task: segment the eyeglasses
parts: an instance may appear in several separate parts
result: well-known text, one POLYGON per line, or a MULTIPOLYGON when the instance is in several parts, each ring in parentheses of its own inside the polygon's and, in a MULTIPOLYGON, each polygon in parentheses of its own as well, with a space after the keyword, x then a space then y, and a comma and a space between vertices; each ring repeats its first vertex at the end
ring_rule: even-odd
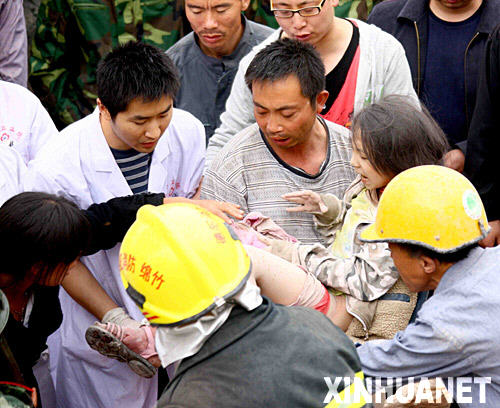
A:
POLYGON ((318 15, 323 7, 326 0, 322 0, 318 6, 311 6, 293 10, 291 9, 272 9, 274 16, 280 18, 292 18, 295 13, 297 13, 303 17, 308 17, 318 15))

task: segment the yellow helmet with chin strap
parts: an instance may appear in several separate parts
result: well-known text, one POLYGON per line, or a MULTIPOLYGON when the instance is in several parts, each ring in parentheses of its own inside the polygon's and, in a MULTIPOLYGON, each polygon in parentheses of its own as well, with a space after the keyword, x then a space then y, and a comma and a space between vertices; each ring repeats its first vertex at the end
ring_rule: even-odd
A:
POLYGON ((145 316, 153 325, 178 325, 191 322, 208 313, 214 308, 223 304, 243 288, 250 274, 250 260, 242 244, 223 220, 213 214, 198 206, 186 203, 176 203, 155 207, 147 204, 138 211, 136 220, 127 233, 123 241, 120 252, 120 269, 122 280, 127 292, 138 305, 145 316))
POLYGON ((474 186, 462 175, 456 171, 442 166, 429 165, 411 168, 401 173, 391 180, 383 192, 379 204, 375 223, 366 228, 360 235, 361 240, 365 242, 388 242, 418 245, 439 253, 451 253, 476 243, 486 236, 489 228, 483 204, 474 186))

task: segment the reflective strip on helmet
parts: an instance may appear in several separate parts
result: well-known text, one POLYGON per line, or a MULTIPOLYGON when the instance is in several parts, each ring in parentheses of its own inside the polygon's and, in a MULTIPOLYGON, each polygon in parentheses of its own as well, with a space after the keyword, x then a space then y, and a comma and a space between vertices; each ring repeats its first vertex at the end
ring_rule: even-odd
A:
POLYGON ((129 285, 126 289, 127 294, 131 297, 134 302, 142 309, 145 302, 146 301, 145 296, 140 293, 134 288, 129 284, 129 285))
POLYGON ((367 391, 364 385, 364 375, 362 371, 355 373, 355 378, 352 384, 351 384, 343 390, 323 408, 359 408, 364 407, 367 402, 363 395, 367 395, 367 391))

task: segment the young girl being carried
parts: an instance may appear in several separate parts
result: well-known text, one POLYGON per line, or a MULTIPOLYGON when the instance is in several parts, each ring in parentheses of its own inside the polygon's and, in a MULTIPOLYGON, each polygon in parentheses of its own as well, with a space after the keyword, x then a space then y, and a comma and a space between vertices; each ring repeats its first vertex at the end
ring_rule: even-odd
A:
MULTIPOLYGON (((313 214, 318 232, 330 248, 319 245, 307 245, 279 240, 268 240, 269 252, 304 268, 329 289, 330 304, 325 314, 343 330, 347 330, 353 316, 360 321, 366 332, 374 317, 377 300, 386 294, 399 279, 399 274, 393 263, 387 243, 361 243, 358 238, 360 231, 375 221, 377 205, 384 188, 394 176, 411 167, 429 164, 441 164, 448 147, 447 139, 437 124, 426 111, 417 109, 400 97, 391 96, 378 103, 367 106, 354 118, 352 125, 352 145, 353 149, 351 163, 358 175, 346 192, 342 201, 332 194, 320 195, 311 191, 300 191, 287 194, 283 198, 301 205, 287 210, 292 212, 305 211, 313 214)), ((306 284, 294 304, 303 305, 305 299, 313 299, 312 292, 319 293, 317 286, 306 284)), ((269 273, 261 274, 256 270, 257 281, 265 295, 267 287, 266 280, 269 273)), ((258 258, 253 248, 248 250, 254 264, 258 258)), ((275 293, 268 293, 269 297, 275 301, 275 293)), ((282 286, 281 295, 287 291, 282 286)))
MULTIPOLYGON (((322 312, 345 331, 354 316, 363 322, 371 322, 375 313, 375 300, 379 299, 398 281, 399 275, 392 261, 387 243, 367 244, 358 241, 359 232, 374 221, 378 202, 384 188, 394 176, 411 167, 429 164, 441 164, 448 147, 445 135, 436 123, 425 110, 419 110, 399 97, 388 97, 383 101, 367 106, 354 118, 352 126, 353 135, 352 140, 353 152, 351 162, 358 175, 346 192, 343 201, 332 195, 322 195, 309 191, 301 191, 284 195, 285 199, 301 205, 288 211, 305 211, 314 214, 318 231, 330 246, 329 250, 320 244, 308 245, 279 240, 267 239, 268 251, 249 246, 245 247, 251 259, 253 276, 263 295, 267 296, 277 303, 289 306, 296 305, 310 307, 322 312)), ((154 347, 150 340, 155 336, 123 331, 116 327, 100 327, 107 332, 117 336, 141 355, 146 346, 150 352, 154 347)), ((104 354, 113 354, 94 344, 94 348, 104 354)))

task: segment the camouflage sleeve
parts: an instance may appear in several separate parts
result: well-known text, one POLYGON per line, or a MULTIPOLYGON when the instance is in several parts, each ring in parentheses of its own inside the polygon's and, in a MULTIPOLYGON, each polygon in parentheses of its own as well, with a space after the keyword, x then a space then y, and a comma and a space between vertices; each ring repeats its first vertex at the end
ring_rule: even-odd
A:
POLYGON ((335 9, 335 16, 342 18, 354 18, 366 21, 373 7, 382 0, 340 0, 338 5, 335 9))
POLYGON ((339 231, 342 226, 347 207, 343 200, 341 200, 332 194, 320 194, 322 200, 328 208, 327 212, 323 214, 318 213, 314 213, 314 220, 316 229, 323 238, 322 242, 326 243, 329 247, 335 239, 337 231, 339 231))
POLYGON ((383 243, 369 244, 361 243, 351 258, 338 258, 333 256, 330 250, 319 244, 308 245, 293 243, 281 243, 272 243, 270 250, 273 254, 280 256, 295 264, 301 265, 316 276, 324 285, 343 292, 363 301, 371 301, 377 299, 386 293, 398 279, 399 274, 393 263, 387 244, 383 243))
POLYGON ((72 8, 66 0, 42 0, 39 9, 36 28, 32 43, 32 55, 30 59, 30 83, 35 93, 41 100, 53 119, 56 126, 60 129, 92 112, 95 101, 96 95, 85 94, 82 81, 78 78, 81 66, 91 66, 94 62, 91 55, 81 55, 81 38, 77 21, 71 13, 72 8))

